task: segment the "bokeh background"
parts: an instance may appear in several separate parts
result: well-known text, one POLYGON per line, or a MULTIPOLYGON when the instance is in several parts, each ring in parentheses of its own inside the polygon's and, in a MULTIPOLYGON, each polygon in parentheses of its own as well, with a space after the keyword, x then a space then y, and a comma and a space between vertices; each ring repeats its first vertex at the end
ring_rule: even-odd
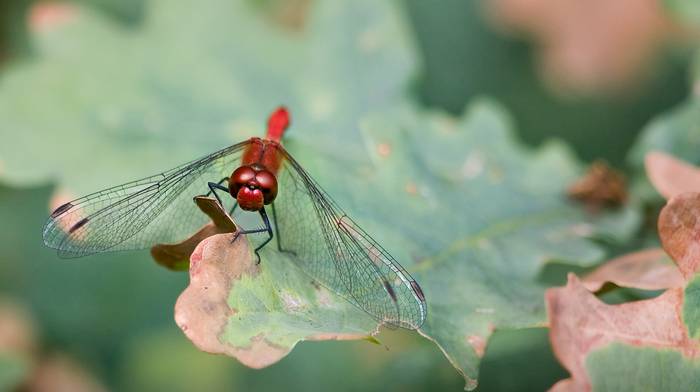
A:
MULTIPOLYGON (((54 1, 3 0, 0 4, 0 94, 2 135, 19 135, 5 139, 3 153, 27 156, 25 168, 5 167, 0 154, 0 366, 0 389, 87 391, 114 390, 144 391, 239 390, 462 390, 464 381, 434 344, 407 330, 381 333, 381 346, 366 341, 300 343, 287 358, 265 370, 249 370, 232 359, 198 352, 173 322, 172 308, 188 277, 159 268, 145 252, 97 257, 66 263, 42 246, 41 231, 51 199, 62 192, 81 193, 186 161, 200 152, 220 148, 224 133, 206 130, 228 107, 211 108, 212 118, 187 118, 197 108, 175 112, 177 100, 203 106, 230 92, 233 100, 250 101, 250 118, 264 118, 280 85, 279 101, 318 82, 328 89, 371 89, 376 103, 361 95, 347 107, 347 116, 336 120, 350 129, 369 105, 380 109, 398 83, 396 74, 409 75, 398 99, 458 115, 474 97, 487 96, 501 103, 511 114, 522 142, 534 146, 554 137, 566 141, 584 162, 602 158, 624 171, 630 147, 652 119, 680 104, 692 91, 688 78, 696 32, 660 1, 508 0, 392 1, 391 16, 324 12, 308 25, 318 0, 239 0, 247 15, 221 14, 217 9, 223 1, 92 0, 54 1), (371 84, 353 87, 342 75, 356 67, 373 67, 331 45, 366 17, 401 25, 399 41, 410 51, 386 49, 387 63, 378 64, 371 84), (141 134, 119 145, 100 144, 97 137, 86 142, 86 134, 111 131, 93 118, 82 122, 80 131, 69 128, 85 107, 111 102, 101 96, 145 108, 146 121, 136 115, 117 127, 123 129, 185 123, 197 132, 189 136, 149 139, 141 134), (279 58, 267 52, 299 50, 299 56, 332 56, 312 60, 317 68, 302 77, 297 74, 298 64, 274 63, 279 58), (183 82, 161 94, 142 97, 138 83, 121 85, 125 73, 156 89, 179 78, 183 82), (250 58, 237 67, 215 66, 229 45, 237 56, 250 58), (239 91, 220 91, 216 73, 234 73, 239 91), (87 17, 89 26, 75 43, 61 35, 87 17), (248 23, 289 38, 289 42, 244 31, 248 23), (50 166, 63 154, 73 154, 72 164, 41 171, 32 168, 50 166), (192 28, 188 15, 216 15, 215 21, 192 28), (140 145, 138 158, 119 161, 120 150, 140 145), (178 7, 177 20, 159 16, 164 7, 178 7), (73 55, 56 59, 53 50, 73 55), (200 43, 206 50, 192 50, 200 43), (82 94, 68 92, 80 87, 82 94)), ((545 328, 495 332, 482 361, 478 391, 543 390, 567 375, 552 355, 545 328)), ((391 33, 380 30, 358 44, 371 47, 391 33)))

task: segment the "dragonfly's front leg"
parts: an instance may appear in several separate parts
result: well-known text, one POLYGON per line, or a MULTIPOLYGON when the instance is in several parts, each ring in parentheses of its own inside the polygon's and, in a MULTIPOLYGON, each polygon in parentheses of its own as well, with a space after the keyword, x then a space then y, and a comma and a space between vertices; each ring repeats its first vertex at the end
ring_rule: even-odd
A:
POLYGON ((256 264, 259 264, 261 260, 260 258, 259 251, 268 243, 272 240, 273 234, 271 226, 268 217, 264 208, 264 206, 259 212, 262 218, 265 225, 264 228, 249 230, 240 230, 235 233, 231 243, 236 241, 240 234, 249 234, 267 232, 269 237, 260 245, 256 248, 254 252, 257 258, 256 264))
MULTIPOLYGON (((229 192, 229 188, 226 187, 220 184, 228 180, 228 177, 225 177, 217 183, 209 182, 207 186, 211 189, 207 194, 203 195, 208 197, 210 194, 214 194, 214 195, 223 209, 224 206, 220 197, 216 191, 217 189, 222 191, 229 192)), ((232 216, 236 209, 238 205, 238 201, 234 199, 234 203, 229 212, 229 216, 232 216)))
POLYGON ((227 178, 229 177, 225 177, 216 183, 212 182, 208 182, 208 186, 210 190, 203 196, 207 197, 212 194, 214 195, 221 206, 223 209, 223 204, 221 199, 217 193, 216 190, 220 190, 224 191, 228 193, 229 189, 221 184, 229 179, 227 178))

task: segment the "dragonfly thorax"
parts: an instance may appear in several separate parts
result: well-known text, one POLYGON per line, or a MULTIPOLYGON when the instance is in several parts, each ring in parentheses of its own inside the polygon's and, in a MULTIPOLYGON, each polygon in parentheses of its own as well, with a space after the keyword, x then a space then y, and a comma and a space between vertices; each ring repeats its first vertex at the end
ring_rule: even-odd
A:
POLYGON ((263 208, 263 206, 271 203, 275 198, 277 194, 277 181, 275 175, 260 165, 245 165, 236 169, 232 174, 229 181, 229 191, 232 196, 236 198, 239 205, 243 210, 252 211, 257 211, 263 208))

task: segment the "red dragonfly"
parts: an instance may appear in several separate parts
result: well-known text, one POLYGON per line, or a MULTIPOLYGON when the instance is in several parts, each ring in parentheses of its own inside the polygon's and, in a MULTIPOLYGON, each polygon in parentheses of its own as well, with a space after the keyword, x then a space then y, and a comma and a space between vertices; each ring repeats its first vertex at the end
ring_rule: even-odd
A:
POLYGON ((45 226, 43 236, 46 246, 57 249, 60 257, 71 258, 109 251, 144 249, 158 243, 173 243, 186 238, 206 223, 208 218, 192 206, 192 198, 207 190, 224 206, 219 192, 225 192, 235 199, 231 213, 240 210, 259 213, 263 227, 234 233, 233 242, 241 235, 259 234, 265 237, 254 250, 259 263, 260 251, 275 237, 279 251, 287 254, 294 263, 314 279, 388 326, 416 329, 422 325, 427 314, 424 295, 419 285, 399 263, 348 216, 282 146, 281 139, 290 122, 287 110, 280 106, 269 118, 266 139, 254 137, 168 171, 91 194, 64 204, 53 211, 45 226), (272 220, 266 209, 269 204, 272 220))

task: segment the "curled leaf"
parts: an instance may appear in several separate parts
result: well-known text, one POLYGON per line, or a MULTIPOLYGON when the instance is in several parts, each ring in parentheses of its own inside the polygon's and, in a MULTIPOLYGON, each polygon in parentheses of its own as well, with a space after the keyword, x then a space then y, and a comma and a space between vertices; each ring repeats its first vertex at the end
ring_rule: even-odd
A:
POLYGON ((545 296, 550 326, 550 337, 555 354, 560 361, 570 372, 572 377, 558 382, 551 390, 556 391, 575 391, 590 390, 591 386, 586 367, 587 356, 593 351, 615 342, 620 342, 635 346, 648 346, 664 349, 674 349, 689 357, 697 357, 700 348, 697 341, 690 338, 680 315, 684 299, 684 292, 682 288, 672 288, 656 298, 617 305, 607 305, 590 293, 574 274, 570 274, 566 287, 549 289, 545 296))
POLYGON ((221 353, 233 356, 248 366, 259 368, 274 363, 282 354, 278 349, 259 340, 253 341, 248 349, 235 349, 221 343, 218 337, 225 327, 228 315, 233 314, 237 311, 228 306, 227 299, 233 280, 240 280, 243 274, 254 275, 259 274, 259 268, 252 263, 246 241, 240 241, 230 244, 229 236, 222 235, 216 240, 202 244, 192 255, 190 262, 190 285, 178 299, 175 308, 175 318, 178 325, 200 350, 215 353, 221 353), (214 258, 239 260, 232 263, 209 263, 214 258))
POLYGON ((675 196, 683 193, 700 191, 700 170, 693 165, 678 159, 668 154, 656 151, 652 151, 645 156, 644 164, 647 175, 650 181, 654 187, 664 198, 669 199, 675 196))
POLYGON ((197 246, 190 259, 190 284, 180 296, 175 306, 175 320, 188 338, 200 349, 207 352, 233 356, 248 367, 259 368, 269 366, 287 355, 299 340, 364 339, 377 328, 376 322, 344 300, 315 284, 290 262, 277 262, 272 258, 264 260, 258 266, 243 236, 231 244, 232 235, 220 234, 205 239, 197 246))
POLYGON ((596 209, 607 206, 617 206, 622 204, 626 201, 627 197, 626 181, 623 175, 603 161, 595 161, 589 168, 585 175, 572 184, 568 189, 567 192, 570 197, 581 201, 596 209))
MULTIPOLYGON (((593 363, 589 354, 599 349, 619 353, 626 349, 619 344, 677 351, 685 358, 697 359, 700 354, 700 311, 700 277, 697 273, 700 254, 700 193, 684 193, 672 198, 663 209, 659 217, 659 233, 664 250, 676 263, 678 275, 665 283, 675 285, 656 298, 617 305, 608 305, 599 300, 571 273, 566 287, 549 289, 545 295, 550 326, 550 337, 555 354, 563 365, 571 372, 571 378, 559 382, 551 389, 557 391, 570 391, 591 390, 592 386, 588 369, 598 369, 597 376, 602 377, 599 364, 593 363)), ((626 279, 631 275, 636 284, 649 284, 645 272, 652 271, 659 277, 659 267, 654 265, 664 256, 659 250, 653 249, 625 256, 595 272, 588 279, 597 285, 602 281, 621 276, 626 279), (652 266, 639 272, 627 271, 628 275, 619 272, 622 268, 635 264, 652 266)), ((666 371, 658 375, 657 380, 667 380, 666 371)), ((654 283, 659 287, 667 276, 654 283)))
POLYGON ((216 199, 208 197, 198 196, 194 198, 195 202, 200 209, 211 218, 212 222, 206 225, 196 233, 189 238, 177 244, 158 244, 151 248, 151 254, 157 263, 171 270, 187 270, 189 267, 189 259, 197 245, 203 240, 213 235, 225 233, 231 233, 236 231, 236 226, 228 214, 223 209, 216 199))
POLYGON ((658 229, 663 248, 675 261, 682 275, 687 279, 697 272, 700 265, 700 228, 700 193, 685 193, 680 195, 673 197, 661 211, 658 222, 658 229))
POLYGON ((586 288, 593 292, 599 291, 606 282, 614 283, 618 286, 636 288, 647 290, 660 290, 675 287, 680 287, 684 286, 684 280, 677 267, 671 261, 663 249, 653 248, 624 255, 607 262, 583 278, 583 283, 586 288))

